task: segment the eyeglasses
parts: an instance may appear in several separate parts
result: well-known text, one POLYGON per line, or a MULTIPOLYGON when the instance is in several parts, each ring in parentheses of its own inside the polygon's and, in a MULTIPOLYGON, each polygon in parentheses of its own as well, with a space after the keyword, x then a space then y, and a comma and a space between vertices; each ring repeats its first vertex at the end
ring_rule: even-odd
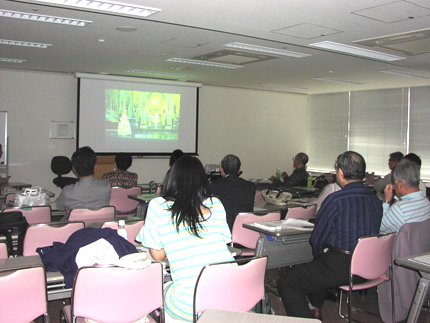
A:
POLYGON ((334 167, 336 169, 338 169, 338 164, 339 163, 335 162, 334 167))
POLYGON ((293 156, 292 161, 295 161, 296 157, 294 157, 293 156))

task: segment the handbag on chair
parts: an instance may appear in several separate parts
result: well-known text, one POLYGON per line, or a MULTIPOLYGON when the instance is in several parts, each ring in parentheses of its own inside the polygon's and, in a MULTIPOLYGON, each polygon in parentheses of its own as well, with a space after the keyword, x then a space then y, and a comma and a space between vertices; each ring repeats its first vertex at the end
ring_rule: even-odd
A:
POLYGON ((23 253, 23 243, 26 231, 27 231, 28 225, 26 218, 23 216, 21 211, 14 211, 12 212, 6 212, 0 213, 0 234, 3 234, 5 236, 8 248, 9 255, 14 255, 14 251, 11 234, 14 229, 17 229, 18 233, 18 244, 17 255, 22 257, 23 253))
POLYGON ((50 200, 47 194, 43 192, 41 188, 39 187, 36 187, 32 188, 28 188, 23 191, 25 192, 19 193, 20 192, 15 193, 14 200, 14 207, 20 207, 41 206, 48 205, 50 204, 50 200))

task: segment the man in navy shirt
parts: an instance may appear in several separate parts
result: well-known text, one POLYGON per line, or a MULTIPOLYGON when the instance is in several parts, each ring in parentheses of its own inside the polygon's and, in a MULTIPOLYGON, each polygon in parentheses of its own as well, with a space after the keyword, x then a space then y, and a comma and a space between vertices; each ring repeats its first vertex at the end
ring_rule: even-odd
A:
MULTIPOLYGON (((359 153, 348 151, 338 156, 335 166, 337 182, 343 189, 329 195, 323 203, 316 219, 315 227, 310 240, 315 258, 311 263, 295 266, 285 272, 278 281, 278 289, 288 316, 291 316, 322 319, 321 308, 324 302, 326 290, 349 284, 349 269, 352 253, 359 237, 378 234, 382 217, 382 205, 376 195, 364 187, 362 180, 365 174, 366 166, 364 158, 359 153), (307 294, 310 304, 306 300, 307 294)), ((354 280, 355 284, 366 281, 358 276, 354 280)))

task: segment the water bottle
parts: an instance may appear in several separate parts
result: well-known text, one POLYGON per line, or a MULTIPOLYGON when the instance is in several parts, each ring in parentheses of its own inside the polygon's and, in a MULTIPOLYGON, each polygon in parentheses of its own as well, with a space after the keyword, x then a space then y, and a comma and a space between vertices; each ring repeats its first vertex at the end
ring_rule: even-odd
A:
POLYGON ((117 232, 119 236, 123 237, 124 239, 128 240, 128 237, 127 232, 125 228, 125 220, 119 220, 118 224, 118 228, 117 232))
POLYGON ((310 172, 309 175, 307 179, 307 187, 312 187, 312 176, 310 172))
POLYGON ((281 172, 279 167, 278 166, 276 173, 276 178, 279 180, 281 180, 281 172))

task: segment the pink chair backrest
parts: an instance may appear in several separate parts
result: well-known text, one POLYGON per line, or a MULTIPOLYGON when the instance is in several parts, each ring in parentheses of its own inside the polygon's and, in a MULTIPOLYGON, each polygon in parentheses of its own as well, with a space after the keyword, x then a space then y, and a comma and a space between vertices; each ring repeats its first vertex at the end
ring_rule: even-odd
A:
POLYGON ((312 205, 307 208, 298 207, 290 208, 287 213, 286 215, 286 219, 290 218, 297 219, 311 219, 315 218, 316 209, 316 205, 312 205))
POLYGON ((0 259, 3 259, 8 258, 8 254, 7 245, 6 243, 0 243, 0 259))
POLYGON ((247 261, 241 260, 224 263, 220 263, 208 265, 203 268, 198 278, 194 294, 194 313, 200 313, 209 308, 223 310, 241 312, 246 312, 250 310, 261 300, 265 298, 265 291, 264 284, 267 261, 267 256, 257 258, 253 258, 246 264, 238 265, 247 261))
POLYGON ((351 274, 360 276, 366 279, 370 280, 378 278, 384 274, 385 274, 392 262, 392 251, 396 233, 391 233, 387 235, 379 235, 360 238, 353 252, 351 263, 351 274))
POLYGON ((128 198, 128 195, 141 195, 141 187, 137 187, 126 188, 112 187, 111 192, 111 196, 110 205, 115 206, 116 211, 123 213, 131 212, 137 208, 139 202, 128 198))
POLYGON ((46 314, 45 321, 47 317, 47 305, 46 282, 44 267, 39 267, 28 268, 12 271, 8 271, 0 273, 0 318, 1 322, 27 323, 32 321, 42 315, 46 314))
MULTIPOLYGON (((140 230, 143 226, 144 222, 143 220, 139 220, 137 221, 126 221, 125 224, 125 228, 127 232, 128 241, 131 243, 135 243, 135 239, 140 230)), ((115 221, 111 222, 105 222, 102 226, 101 228, 111 228, 115 230, 118 230, 118 221, 115 221)))
POLYGON ((156 190, 155 194, 160 195, 162 194, 162 186, 158 186, 156 190))
POLYGON ((264 199, 261 191, 256 191, 255 193, 255 197, 254 202, 264 202, 264 199))
POLYGON ((280 220, 281 215, 278 211, 277 213, 269 213, 263 216, 259 216, 251 213, 239 213, 235 220, 233 227, 232 234, 232 240, 233 244, 237 243, 247 248, 255 249, 257 241, 260 236, 258 232, 247 229, 243 227, 243 224, 246 223, 263 222, 280 220))
POLYGON ((55 223, 30 225, 27 230, 24 240, 23 252, 23 256, 37 255, 36 249, 39 247, 52 246, 54 241, 59 242, 65 243, 72 233, 85 227, 83 222, 57 222, 55 223))
POLYGON ((14 200, 14 194, 16 193, 8 193, 5 197, 5 204, 8 205, 8 202, 11 201, 13 202, 14 200))
POLYGON ((49 206, 33 206, 35 207, 17 208, 8 208, 2 211, 5 212, 21 211, 23 215, 26 219, 29 225, 30 224, 43 223, 47 223, 51 222, 51 207, 49 206))
POLYGON ((97 210, 83 209, 75 209, 71 210, 69 216, 68 221, 81 221, 93 219, 111 219, 115 217, 115 207, 113 206, 107 206, 97 210))
POLYGON ((163 306, 163 270, 161 262, 154 262, 148 267, 138 270, 130 270, 116 267, 82 267, 78 272, 75 278, 72 297, 72 316, 88 318, 98 322, 113 323, 125 323, 134 322, 142 318, 154 310, 163 306))

